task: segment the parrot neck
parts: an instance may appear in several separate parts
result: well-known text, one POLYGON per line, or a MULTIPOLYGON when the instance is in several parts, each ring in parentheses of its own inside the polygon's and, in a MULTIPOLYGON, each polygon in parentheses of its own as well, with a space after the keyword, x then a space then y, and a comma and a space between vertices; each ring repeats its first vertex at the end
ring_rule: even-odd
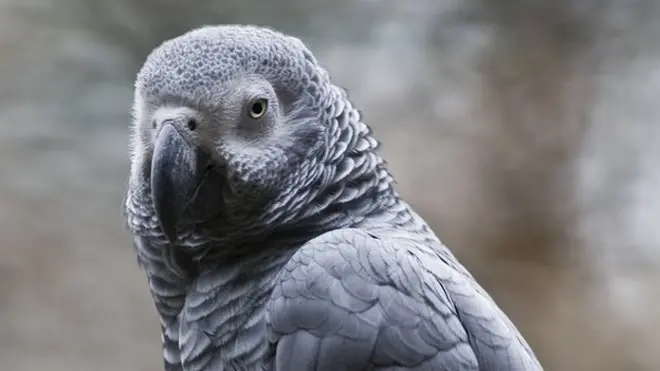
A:
POLYGON ((296 228, 320 233, 339 228, 364 227, 374 224, 381 224, 380 217, 394 211, 400 211, 400 198, 393 186, 394 180, 386 166, 386 162, 377 152, 380 144, 373 135, 372 129, 362 121, 362 115, 358 109, 353 106, 343 90, 333 86, 334 96, 338 98, 330 105, 331 118, 324 119, 328 126, 327 147, 320 162, 323 170, 317 173, 317 181, 322 187, 310 189, 308 193, 309 198, 305 199, 303 208, 299 208, 299 214, 292 220, 296 228))

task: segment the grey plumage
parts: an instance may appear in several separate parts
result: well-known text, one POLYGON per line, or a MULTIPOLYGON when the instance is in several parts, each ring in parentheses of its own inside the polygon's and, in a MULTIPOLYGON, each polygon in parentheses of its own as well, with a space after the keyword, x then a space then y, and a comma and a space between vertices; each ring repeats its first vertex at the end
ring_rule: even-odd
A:
POLYGON ((378 144, 343 90, 332 84, 326 71, 299 39, 256 26, 207 26, 160 44, 148 57, 137 77, 131 143, 131 173, 124 212, 162 324, 165 370, 474 370, 489 371, 542 370, 532 351, 512 323, 415 212, 395 193, 392 177, 376 151, 378 144))

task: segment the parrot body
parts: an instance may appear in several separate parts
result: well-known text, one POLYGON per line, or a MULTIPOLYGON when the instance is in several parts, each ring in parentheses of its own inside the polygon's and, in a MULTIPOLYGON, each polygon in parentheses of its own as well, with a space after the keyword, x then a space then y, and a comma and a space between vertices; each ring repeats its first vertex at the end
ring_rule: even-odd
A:
POLYGON ((424 222, 393 188, 394 180, 377 151, 378 143, 343 89, 332 84, 328 74, 299 39, 257 26, 205 26, 163 43, 150 54, 137 77, 131 143, 131 172, 124 212, 161 321, 165 370, 199 371, 248 370, 342 371, 377 370, 537 371, 543 369, 530 348, 509 319, 424 222))

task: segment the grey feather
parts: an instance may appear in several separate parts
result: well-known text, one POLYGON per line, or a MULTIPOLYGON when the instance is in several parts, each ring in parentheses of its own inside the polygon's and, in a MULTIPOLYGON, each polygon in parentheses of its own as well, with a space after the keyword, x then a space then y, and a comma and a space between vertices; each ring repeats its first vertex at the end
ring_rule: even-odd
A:
POLYGON ((229 370, 478 370, 543 370, 518 330, 425 223, 393 189, 394 180, 377 151, 378 143, 343 89, 333 85, 328 74, 300 39, 255 26, 205 26, 163 43, 149 55, 137 77, 131 143, 131 173, 125 205, 126 220, 134 239, 139 263, 146 275, 163 330, 163 357, 166 370, 208 371, 229 370))

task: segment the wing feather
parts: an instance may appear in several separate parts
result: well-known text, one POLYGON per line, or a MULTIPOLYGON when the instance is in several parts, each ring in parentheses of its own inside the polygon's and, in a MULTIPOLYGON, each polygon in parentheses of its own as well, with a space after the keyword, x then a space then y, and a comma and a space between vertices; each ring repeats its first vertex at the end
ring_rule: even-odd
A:
POLYGON ((421 246, 419 241, 374 234, 355 229, 344 229, 327 233, 305 244, 288 262, 278 277, 267 312, 267 325, 269 338, 275 348, 275 370, 316 370, 320 371, 359 370, 461 370, 499 371, 543 370, 518 331, 480 286, 456 261, 446 262, 450 253, 427 246, 421 246))

